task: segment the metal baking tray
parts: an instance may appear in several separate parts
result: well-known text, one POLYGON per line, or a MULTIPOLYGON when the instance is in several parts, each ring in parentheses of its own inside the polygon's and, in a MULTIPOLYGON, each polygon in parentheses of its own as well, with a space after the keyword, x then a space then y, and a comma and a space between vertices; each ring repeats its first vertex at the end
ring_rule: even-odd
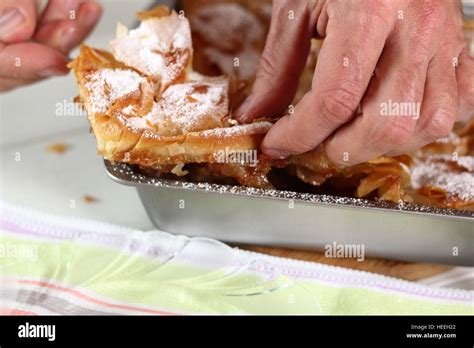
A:
POLYGON ((365 256, 419 262, 426 262, 474 266, 474 212, 452 210, 407 204, 394 204, 369 200, 290 192, 201 183, 193 183, 152 178, 135 172, 130 165, 105 161, 106 172, 113 180, 121 184, 135 187, 151 220, 157 228, 171 233, 192 236, 204 236, 228 242, 320 250, 324 250, 326 245, 358 244, 364 246, 365 256))

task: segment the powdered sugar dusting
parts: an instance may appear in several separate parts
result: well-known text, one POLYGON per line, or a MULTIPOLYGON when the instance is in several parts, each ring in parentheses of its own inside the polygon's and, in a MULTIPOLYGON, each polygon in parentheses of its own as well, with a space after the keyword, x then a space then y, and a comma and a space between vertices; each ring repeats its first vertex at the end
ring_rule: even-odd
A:
POLYGON ((130 115, 134 114, 135 110, 135 109, 134 105, 130 105, 126 106, 126 107, 122 109, 122 113, 124 113, 126 115, 130 115))
POLYGON ((228 114, 229 110, 228 101, 228 80, 222 79, 212 79, 212 82, 192 81, 173 85, 167 88, 158 101, 153 103, 151 111, 147 115, 136 117, 127 117, 134 108, 125 107, 115 116, 128 128, 134 131, 151 130, 145 134, 149 137, 172 136, 190 133, 218 127, 223 127, 225 123, 224 119, 228 114))
POLYGON ((138 28, 130 31, 128 36, 118 38, 112 41, 110 45, 113 53, 117 60, 135 68, 144 74, 152 76, 156 79, 160 79, 163 86, 167 86, 183 74, 186 69, 192 55, 192 47, 191 34, 189 23, 185 18, 181 19, 175 12, 169 16, 160 18, 153 18, 142 21, 138 28))
POLYGON ((127 127, 132 130, 139 131, 153 128, 148 124, 146 119, 142 117, 132 117, 127 119, 126 118, 125 124, 126 122, 127 127))
POLYGON ((133 71, 120 69, 101 69, 89 75, 89 81, 85 85, 90 94, 89 102, 93 113, 97 112, 102 113, 106 112, 109 106, 118 99, 140 91, 140 84, 146 81, 144 77, 133 71))
POLYGON ((151 124, 157 126, 159 135, 174 135, 199 131, 206 129, 218 127, 222 125, 223 119, 228 113, 228 105, 227 92, 228 88, 227 81, 222 79, 220 83, 187 82, 173 85, 167 88, 157 103, 155 103, 150 113, 144 117, 151 124))
MULTIPOLYGON (((171 118, 175 124, 185 129, 191 126, 203 116, 211 114, 211 110, 221 101, 225 99, 227 91, 225 85, 213 85, 205 84, 201 85, 207 92, 197 92, 198 85, 194 83, 184 83, 171 86, 166 90, 162 96, 161 102, 162 116, 171 118)), ((220 118, 225 115, 210 115, 220 118)))
POLYGON ((454 162, 459 166, 466 169, 463 171, 458 171, 451 168, 448 161, 436 156, 427 159, 420 159, 416 161, 411 173, 412 183, 413 188, 417 189, 426 186, 430 186, 437 187, 447 192, 448 196, 455 196, 464 201, 474 201, 474 158, 470 156, 461 156, 454 162))
POLYGON ((273 123, 267 122, 256 122, 256 123, 244 125, 240 125, 232 127, 211 129, 203 131, 201 134, 204 137, 225 137, 239 135, 246 135, 251 134, 266 133, 271 127, 273 123))
POLYGON ((458 158, 457 163, 459 166, 463 167, 470 172, 474 172, 474 157, 472 156, 462 156, 458 158))
POLYGON ((460 140, 460 138, 456 133, 452 132, 450 132, 448 136, 436 140, 436 143, 443 144, 449 144, 451 143, 456 145, 459 144, 460 140))

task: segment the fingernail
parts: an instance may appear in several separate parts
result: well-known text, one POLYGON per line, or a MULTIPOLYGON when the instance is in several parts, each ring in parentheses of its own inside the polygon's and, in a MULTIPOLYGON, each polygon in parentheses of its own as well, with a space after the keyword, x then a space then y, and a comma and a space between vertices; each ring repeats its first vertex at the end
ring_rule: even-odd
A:
POLYGON ((15 8, 10 8, 3 12, 0 18, 0 40, 4 39, 15 30, 16 27, 21 24, 24 20, 24 16, 15 8))
POLYGON ((68 72, 64 70, 57 67, 49 67, 39 72, 38 75, 40 77, 45 78, 49 77, 66 75, 67 73, 68 72))
POLYGON ((268 156, 277 159, 284 159, 286 158, 291 154, 283 150, 271 148, 262 147, 262 151, 268 156))
POLYGON ((250 105, 251 99, 249 96, 238 108, 235 112, 234 115, 234 117, 242 119, 244 119, 249 115, 246 115, 246 112, 250 105))
POLYGON ((98 11, 96 8, 95 10, 90 7, 89 6, 88 10, 83 12, 80 19, 82 25, 87 26, 85 27, 93 26, 97 23, 101 16, 101 11, 99 7, 98 11))
POLYGON ((76 28, 72 27, 69 27, 62 30, 59 35, 59 40, 61 43, 61 50, 64 52, 68 52, 75 46, 76 42, 74 39, 74 35, 72 35, 76 32, 76 28))

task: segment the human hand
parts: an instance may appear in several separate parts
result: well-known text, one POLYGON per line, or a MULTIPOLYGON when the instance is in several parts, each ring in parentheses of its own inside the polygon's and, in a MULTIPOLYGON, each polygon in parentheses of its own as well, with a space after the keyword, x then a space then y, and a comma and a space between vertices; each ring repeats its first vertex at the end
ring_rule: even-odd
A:
POLYGON ((53 76, 64 75, 68 73, 67 65, 69 51, 80 43, 92 30, 99 19, 102 11, 100 5, 93 1, 69 0, 50 0, 42 13, 38 12, 39 0, 1 0, 0 5, 0 91, 4 91, 35 82, 53 76))
POLYGON ((233 116, 245 122, 264 116, 274 117, 284 112, 291 102, 297 88, 299 76, 304 68, 310 48, 310 40, 314 35, 326 37, 318 59, 311 89, 295 107, 293 114, 282 117, 271 129, 262 143, 263 152, 273 157, 283 158, 289 155, 308 151, 323 143, 330 159, 335 163, 343 165, 354 165, 382 155, 395 155, 411 152, 449 133, 455 121, 461 120, 474 112, 474 59, 468 55, 463 38, 461 5, 459 0, 297 0, 274 0, 271 28, 251 95, 233 116))

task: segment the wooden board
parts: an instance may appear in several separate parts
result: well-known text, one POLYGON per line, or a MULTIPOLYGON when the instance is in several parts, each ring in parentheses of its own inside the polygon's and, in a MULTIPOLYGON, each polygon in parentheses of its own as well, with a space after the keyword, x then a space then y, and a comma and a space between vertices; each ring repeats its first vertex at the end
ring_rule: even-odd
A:
POLYGON ((390 260, 371 258, 367 258, 363 261, 359 262, 355 259, 326 258, 322 252, 269 247, 242 245, 234 245, 242 249, 281 257, 308 261, 371 272, 411 281, 415 281, 431 277, 444 272, 448 271, 453 268, 452 266, 435 264, 413 263, 390 260))

